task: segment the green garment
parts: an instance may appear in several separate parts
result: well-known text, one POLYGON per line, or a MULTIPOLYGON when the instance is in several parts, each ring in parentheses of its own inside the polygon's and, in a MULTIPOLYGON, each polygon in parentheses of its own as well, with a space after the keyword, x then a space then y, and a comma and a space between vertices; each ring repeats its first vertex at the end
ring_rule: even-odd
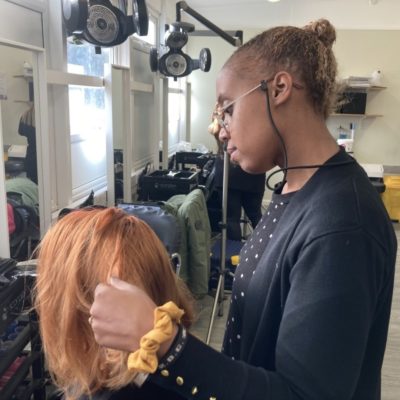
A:
POLYGON ((186 195, 177 195, 170 198, 166 204, 176 209, 179 223, 181 225, 183 234, 181 246, 182 250, 181 255, 182 263, 180 276, 187 284, 192 293, 197 296, 201 296, 208 293, 208 288, 210 265, 210 248, 211 232, 206 203, 203 192, 199 189, 195 189, 186 195))
POLYGON ((6 180, 6 192, 12 192, 17 193, 21 195, 21 200, 23 205, 29 206, 35 209, 36 213, 39 214, 39 203, 38 186, 32 181, 28 178, 24 177, 16 177, 11 179, 6 180))

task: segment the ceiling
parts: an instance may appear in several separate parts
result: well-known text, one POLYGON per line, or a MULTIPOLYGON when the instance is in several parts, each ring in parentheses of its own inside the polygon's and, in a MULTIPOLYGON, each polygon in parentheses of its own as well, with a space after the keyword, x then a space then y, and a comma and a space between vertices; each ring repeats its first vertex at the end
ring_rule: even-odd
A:
MULTIPOLYGON (((186 0, 187 5, 221 28, 237 30, 242 29, 251 29, 260 30, 276 25, 288 24, 301 26, 312 20, 324 17, 328 19, 339 29, 400 29, 400 0, 281 0, 275 4, 264 0, 186 0)), ((183 19, 196 25, 196 29, 207 29, 186 13, 182 12, 183 19)))

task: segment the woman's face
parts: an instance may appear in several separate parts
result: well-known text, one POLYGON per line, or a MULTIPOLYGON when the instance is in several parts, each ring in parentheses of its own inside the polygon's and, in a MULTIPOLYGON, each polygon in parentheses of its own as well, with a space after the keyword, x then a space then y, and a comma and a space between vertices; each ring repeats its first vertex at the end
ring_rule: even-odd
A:
POLYGON ((262 173, 272 168, 276 163, 277 151, 278 147, 276 138, 271 128, 267 111, 266 92, 256 87, 260 82, 240 79, 234 71, 228 68, 224 68, 220 73, 217 79, 217 94, 218 102, 222 107, 226 107, 230 103, 237 99, 232 105, 226 108, 224 120, 226 128, 222 128, 220 132, 220 139, 227 141, 227 148, 232 160, 240 165, 243 170, 250 173, 262 173), (249 93, 239 99, 245 92, 249 93))

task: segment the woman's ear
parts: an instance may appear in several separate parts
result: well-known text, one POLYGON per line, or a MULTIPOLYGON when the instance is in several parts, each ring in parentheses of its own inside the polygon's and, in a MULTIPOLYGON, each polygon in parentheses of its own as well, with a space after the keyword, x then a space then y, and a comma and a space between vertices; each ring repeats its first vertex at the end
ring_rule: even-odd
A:
POLYGON ((293 88, 293 78, 288 72, 284 71, 279 71, 281 72, 276 73, 271 85, 271 98, 273 102, 277 105, 282 104, 286 102, 290 96, 293 88))

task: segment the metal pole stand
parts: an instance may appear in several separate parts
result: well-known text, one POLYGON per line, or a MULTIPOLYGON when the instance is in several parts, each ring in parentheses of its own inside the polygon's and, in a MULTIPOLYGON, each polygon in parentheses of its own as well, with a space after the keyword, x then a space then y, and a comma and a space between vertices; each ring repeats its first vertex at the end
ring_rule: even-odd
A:
POLYGON ((226 143, 224 143, 223 178, 222 203, 222 213, 221 234, 222 232, 221 242, 220 261, 219 276, 210 322, 207 334, 206 343, 209 345, 217 307, 218 307, 218 316, 223 316, 223 311, 224 291, 226 267, 225 263, 226 255, 227 227, 227 209, 229 174, 229 155, 227 152, 226 143))

